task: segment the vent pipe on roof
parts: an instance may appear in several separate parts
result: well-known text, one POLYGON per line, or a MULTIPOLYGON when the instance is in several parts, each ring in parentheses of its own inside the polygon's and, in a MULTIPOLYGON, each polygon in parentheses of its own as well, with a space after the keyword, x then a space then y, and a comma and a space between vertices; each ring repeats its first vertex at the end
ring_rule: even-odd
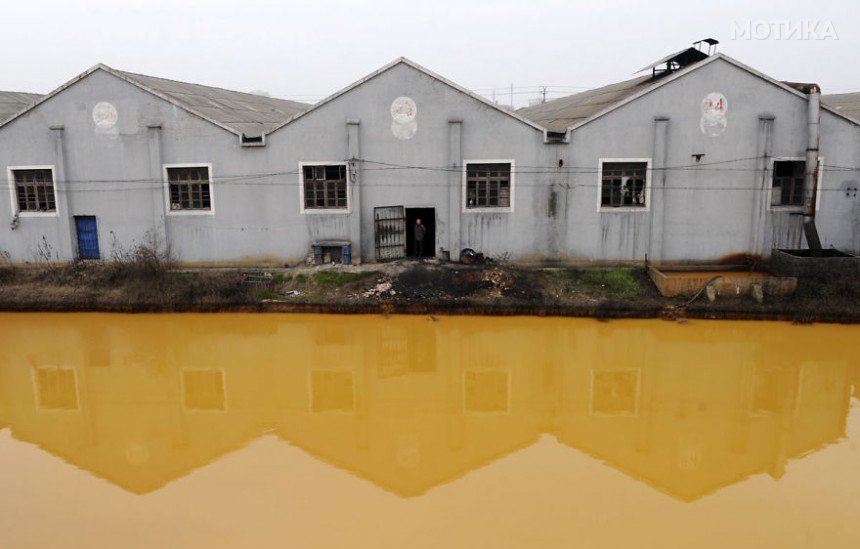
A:
POLYGON ((808 89, 807 132, 807 145, 805 163, 804 193, 805 197, 804 225, 804 232, 809 250, 818 250, 822 248, 815 222, 816 198, 818 187, 819 157, 820 129, 820 87, 816 84, 811 84, 808 89))

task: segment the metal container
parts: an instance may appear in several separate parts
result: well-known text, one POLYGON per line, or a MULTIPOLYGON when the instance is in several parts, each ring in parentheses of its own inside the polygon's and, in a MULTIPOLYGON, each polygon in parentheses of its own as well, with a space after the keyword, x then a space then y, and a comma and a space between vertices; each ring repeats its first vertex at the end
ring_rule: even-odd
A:
POLYGON ((351 265, 351 246, 348 244, 342 246, 342 254, 341 258, 342 260, 342 264, 347 265, 351 265))

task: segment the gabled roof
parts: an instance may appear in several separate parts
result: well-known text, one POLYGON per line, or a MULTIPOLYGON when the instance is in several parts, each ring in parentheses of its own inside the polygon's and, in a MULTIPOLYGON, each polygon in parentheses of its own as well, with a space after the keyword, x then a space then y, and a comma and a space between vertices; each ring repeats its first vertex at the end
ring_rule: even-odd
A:
MULTIPOLYGON (((538 105, 518 110, 517 113, 545 127, 550 131, 562 133, 580 127, 634 100, 719 59, 723 60, 788 92, 803 98, 808 97, 804 93, 784 83, 766 75, 726 55, 719 53, 677 71, 667 74, 658 74, 656 78, 649 75, 561 98, 538 105)), ((846 110, 838 110, 825 100, 821 108, 860 126, 860 119, 846 110)))
POLYGON ((656 80, 651 75, 647 75, 553 100, 534 106, 520 109, 516 112, 553 132, 562 133, 572 126, 591 117, 597 113, 650 86, 656 80))
POLYGON ((315 104, 309 109, 294 116, 271 130, 273 132, 287 125, 345 94, 393 68, 402 64, 410 67, 452 88, 457 91, 474 99, 541 132, 546 129, 531 120, 513 111, 504 108, 481 96, 439 75, 404 57, 400 57, 386 65, 315 104))
POLYGON ((171 98, 197 113, 202 114, 227 126, 248 137, 260 137, 285 121, 310 108, 309 104, 201 85, 177 81, 122 71, 116 71, 125 75, 128 79, 171 98))
POLYGON ((42 96, 38 94, 18 92, 12 92, 0 91, 0 124, 39 100, 42 96))
POLYGON ((860 93, 856 93, 833 94, 822 95, 822 102, 839 112, 860 120, 860 93))
POLYGON ((239 136, 259 138, 284 121, 309 108, 308 104, 222 89, 213 87, 170 80, 116 70, 103 64, 98 64, 48 94, 30 103, 29 107, 0 122, 0 127, 11 121, 95 72, 101 70, 120 78, 172 104, 239 136))

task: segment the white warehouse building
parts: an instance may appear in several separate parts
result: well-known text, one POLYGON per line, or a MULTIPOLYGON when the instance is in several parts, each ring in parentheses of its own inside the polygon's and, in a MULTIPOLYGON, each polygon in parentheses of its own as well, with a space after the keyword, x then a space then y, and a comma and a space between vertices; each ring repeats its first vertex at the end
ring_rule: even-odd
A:
POLYGON ((738 254, 767 257, 773 248, 805 248, 804 222, 812 209, 822 246, 860 253, 860 121, 849 97, 819 100, 818 87, 780 82, 725 55, 686 48, 648 67, 645 76, 515 111, 503 108, 402 57, 314 105, 134 74, 99 64, 44 96, 0 93, 0 166, 8 181, 8 202, 0 204, 0 252, 13 262, 108 258, 147 241, 166 247, 185 264, 282 265, 304 261, 314 246, 348 247, 353 263, 395 258, 414 252, 410 231, 419 217, 428 228, 425 254, 456 260, 464 247, 521 261, 708 261, 738 254), (814 125, 818 152, 808 150, 814 125))

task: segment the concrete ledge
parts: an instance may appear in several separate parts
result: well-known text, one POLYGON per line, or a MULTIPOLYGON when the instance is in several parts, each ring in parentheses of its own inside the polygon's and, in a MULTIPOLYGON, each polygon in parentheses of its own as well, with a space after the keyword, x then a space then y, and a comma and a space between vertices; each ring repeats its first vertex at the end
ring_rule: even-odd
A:
POLYGON ((649 266, 649 276, 664 297, 692 297, 709 285, 714 287, 716 297, 737 297, 751 293, 754 285, 760 285, 765 295, 789 295, 797 289, 797 277, 776 276, 768 272, 756 271, 751 272, 747 266, 686 265, 649 266))

